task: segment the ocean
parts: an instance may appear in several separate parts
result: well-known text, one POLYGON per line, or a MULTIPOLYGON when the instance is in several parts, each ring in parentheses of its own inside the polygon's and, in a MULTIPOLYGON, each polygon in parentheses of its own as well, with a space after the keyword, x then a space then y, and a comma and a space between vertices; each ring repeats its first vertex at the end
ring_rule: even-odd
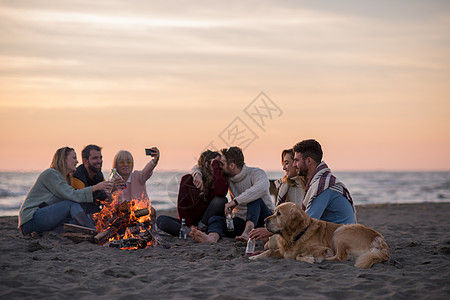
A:
MULTIPOLYGON (((332 172, 335 176, 347 186, 356 205, 368 204, 399 203, 444 202, 450 202, 450 172, 332 172)), ((16 216, 26 195, 38 176, 41 172, 0 172, 0 216, 16 216)), ((186 173, 180 172, 160 172, 156 171, 147 183, 147 189, 153 207, 157 210, 162 210, 176 208, 179 179, 186 173)), ((269 179, 277 179, 283 176, 283 172, 267 172, 269 179)), ((105 172, 106 179, 110 172, 105 172)))

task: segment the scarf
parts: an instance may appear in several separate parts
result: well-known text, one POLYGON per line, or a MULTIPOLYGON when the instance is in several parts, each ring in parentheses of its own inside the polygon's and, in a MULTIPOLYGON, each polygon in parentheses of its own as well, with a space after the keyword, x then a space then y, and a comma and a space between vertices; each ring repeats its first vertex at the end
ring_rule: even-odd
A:
POLYGON ((301 201, 304 196, 304 191, 302 185, 298 176, 296 176, 290 179, 295 181, 295 186, 291 186, 287 181, 286 177, 284 177, 275 181, 275 185, 278 189, 278 193, 276 202, 276 206, 277 206, 285 202, 292 202, 301 205, 301 201))
POLYGON ((317 167, 314 172, 310 179, 308 180, 306 188, 305 195, 302 205, 302 209, 306 211, 310 208, 311 204, 316 197, 325 190, 328 189, 335 191, 343 195, 349 201, 352 206, 354 213, 355 211, 353 201, 349 192, 343 183, 338 180, 335 176, 331 174, 331 171, 328 167, 325 162, 321 162, 317 167))

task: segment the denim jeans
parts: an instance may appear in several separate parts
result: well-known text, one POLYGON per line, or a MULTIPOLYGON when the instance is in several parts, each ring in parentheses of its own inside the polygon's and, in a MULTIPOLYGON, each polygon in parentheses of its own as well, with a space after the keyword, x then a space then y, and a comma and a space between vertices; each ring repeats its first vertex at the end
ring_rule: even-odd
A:
POLYGON ((235 237, 240 235, 243 233, 247 221, 251 221, 255 224, 255 228, 264 226, 264 219, 272 214, 270 210, 261 198, 258 199, 247 204, 247 213, 246 220, 241 219, 237 217, 233 218, 234 224, 234 231, 230 232, 227 230, 225 217, 214 216, 209 219, 208 226, 208 233, 212 232, 217 233, 221 237, 224 235, 228 237, 235 237))
MULTIPOLYGON (((224 216, 224 212, 225 204, 227 203, 227 199, 224 197, 214 197, 211 201, 201 220, 206 226, 208 224, 208 220, 213 216, 224 216)), ((178 236, 181 225, 181 220, 170 216, 161 215, 157 218, 156 223, 158 228, 174 236, 178 236)))
POLYGON ((264 219, 273 214, 273 213, 267 206, 261 198, 258 199, 247 204, 247 215, 246 219, 247 221, 251 221, 255 224, 255 228, 264 226, 264 219))
POLYGON ((242 219, 237 217, 233 218, 234 226, 234 231, 231 231, 231 232, 227 230, 226 222, 226 218, 222 216, 214 216, 209 219, 208 224, 208 233, 214 232, 215 233, 219 234, 220 238, 224 235, 228 237, 234 238, 235 237, 241 235, 245 228, 246 221, 242 219))
POLYGON ((209 220, 212 216, 225 216, 225 205, 228 201, 226 197, 217 197, 217 196, 212 199, 201 220, 203 224, 207 225, 209 220))
POLYGON ((73 218, 80 213, 84 211, 83 210, 79 203, 67 200, 43 207, 37 210, 34 214, 32 219, 23 225, 22 230, 25 235, 29 234, 33 232, 41 233, 46 231, 50 231, 64 224, 64 223, 73 222, 73 218))

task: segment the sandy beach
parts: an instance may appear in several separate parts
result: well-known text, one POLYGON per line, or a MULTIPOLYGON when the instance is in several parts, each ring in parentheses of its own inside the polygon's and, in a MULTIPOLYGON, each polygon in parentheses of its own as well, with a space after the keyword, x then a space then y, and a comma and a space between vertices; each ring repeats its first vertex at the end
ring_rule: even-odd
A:
MULTIPOLYGON (((0 299, 133 299, 137 297, 145 299, 297 299, 305 298, 318 299, 449 299, 450 292, 450 203, 357 206, 358 222, 370 226, 383 234, 391 250, 391 261, 379 264, 367 270, 356 269, 351 262, 325 262, 313 265, 296 261, 271 259, 252 261, 245 256, 245 243, 226 238, 215 244, 199 244, 189 239, 185 241, 169 236, 161 236, 171 246, 169 250, 156 246, 141 250, 123 250, 101 246, 89 242, 75 243, 64 237, 51 233, 36 238, 24 237, 17 229, 17 217, 0 217, 1 242, 0 247, 0 299)), ((176 211, 162 212, 158 213, 174 215, 176 211)), ((258 243, 257 250, 262 250, 262 244, 258 243)))

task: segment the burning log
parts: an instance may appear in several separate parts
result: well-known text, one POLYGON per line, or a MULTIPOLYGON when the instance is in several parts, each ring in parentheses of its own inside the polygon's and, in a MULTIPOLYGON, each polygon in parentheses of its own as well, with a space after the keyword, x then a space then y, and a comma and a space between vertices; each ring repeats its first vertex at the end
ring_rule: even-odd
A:
POLYGON ((129 204, 129 202, 123 202, 116 208, 116 212, 108 221, 109 227, 105 230, 97 234, 93 239, 98 243, 102 243, 111 237, 117 234, 120 230, 124 230, 129 227, 137 224, 137 219, 141 217, 146 216, 150 214, 149 208, 138 209, 133 212, 131 208, 132 204, 129 204))
POLYGON ((148 201, 141 201, 137 200, 120 202, 116 198, 113 202, 106 206, 98 213, 93 215, 99 233, 94 238, 95 242, 111 247, 116 247, 122 249, 138 249, 145 248, 152 244, 156 244, 166 248, 171 248, 162 239, 154 229, 153 223, 150 217, 150 209, 148 205, 148 201))
POLYGON ((148 241, 144 239, 132 238, 127 238, 129 239, 123 239, 110 241, 104 245, 106 246, 113 247, 123 249, 143 249, 147 247, 148 241))

